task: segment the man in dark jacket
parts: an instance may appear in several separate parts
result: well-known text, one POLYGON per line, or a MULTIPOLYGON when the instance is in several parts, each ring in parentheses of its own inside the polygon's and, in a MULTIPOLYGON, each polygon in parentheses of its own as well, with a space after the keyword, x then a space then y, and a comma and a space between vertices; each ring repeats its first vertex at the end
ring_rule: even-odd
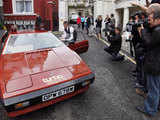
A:
POLYGON ((36 30, 40 30, 41 22, 42 24, 42 19, 40 15, 37 15, 36 20, 36 30))
POLYGON ((149 15, 149 19, 150 29, 142 27, 141 33, 142 39, 144 43, 146 49, 144 65, 144 69, 146 74, 147 82, 147 87, 148 93, 144 103, 144 107, 137 107, 137 110, 151 116, 154 116, 157 112, 158 107, 160 98, 160 5, 158 4, 152 4, 148 9, 147 11, 149 15))
POLYGON ((86 22, 86 26, 87 34, 89 34, 89 29, 91 24, 91 20, 90 16, 88 16, 86 22))
POLYGON ((118 28, 115 28, 114 32, 115 31, 114 33, 116 33, 110 37, 108 37, 108 41, 111 43, 110 46, 105 48, 104 50, 110 54, 112 55, 114 61, 117 61, 125 59, 124 58, 124 56, 121 56, 118 54, 121 49, 122 39, 120 32, 120 28, 116 27, 118 28))

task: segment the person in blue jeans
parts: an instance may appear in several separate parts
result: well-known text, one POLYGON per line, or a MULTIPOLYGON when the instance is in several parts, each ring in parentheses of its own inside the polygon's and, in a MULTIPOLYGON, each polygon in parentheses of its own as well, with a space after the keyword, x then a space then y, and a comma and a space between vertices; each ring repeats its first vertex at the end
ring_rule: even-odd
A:
POLYGON ((148 16, 149 29, 148 27, 144 28, 143 25, 140 29, 139 27, 139 32, 142 37, 142 42, 143 40, 146 49, 144 61, 144 70, 146 75, 147 83, 147 90, 148 92, 144 102, 144 106, 142 107, 138 106, 137 109, 139 111, 145 114, 150 116, 154 116, 157 113, 160 99, 160 4, 152 4, 152 6, 151 4, 147 10, 148 16))

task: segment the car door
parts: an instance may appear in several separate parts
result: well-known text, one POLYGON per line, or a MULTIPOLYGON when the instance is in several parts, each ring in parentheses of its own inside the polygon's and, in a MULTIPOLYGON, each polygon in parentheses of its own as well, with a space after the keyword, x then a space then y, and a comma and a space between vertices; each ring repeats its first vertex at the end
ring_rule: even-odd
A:
POLYGON ((75 43, 71 43, 67 46, 74 51, 79 54, 87 52, 89 47, 89 43, 88 40, 84 40, 80 41, 76 41, 75 43))

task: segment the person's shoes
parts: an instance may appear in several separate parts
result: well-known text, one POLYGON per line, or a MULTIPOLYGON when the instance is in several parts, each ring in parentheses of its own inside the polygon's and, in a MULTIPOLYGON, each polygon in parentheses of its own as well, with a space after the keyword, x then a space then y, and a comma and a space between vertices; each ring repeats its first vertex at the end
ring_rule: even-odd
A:
POLYGON ((120 62, 121 61, 125 60, 125 56, 123 54, 120 58, 120 62))
POLYGON ((132 73, 136 73, 138 71, 134 70, 133 69, 132 73))
POLYGON ((158 110, 159 112, 160 110, 160 103, 159 101, 158 110))
POLYGON ((137 77, 137 73, 132 73, 132 75, 133 77, 137 77))
POLYGON ((140 85, 137 81, 135 84, 135 88, 144 88, 144 86, 140 85))
POLYGON ((117 58, 113 58, 112 61, 122 61, 126 58, 125 57, 121 55, 122 56, 117 56, 117 58))
POLYGON ((137 94, 145 98, 147 97, 147 93, 145 93, 145 91, 140 88, 136 88, 136 94, 137 94))
POLYGON ((106 52, 108 52, 108 47, 105 47, 104 50, 106 52))
POLYGON ((138 106, 137 105, 136 110, 150 117, 153 116, 151 115, 145 111, 144 107, 138 106))

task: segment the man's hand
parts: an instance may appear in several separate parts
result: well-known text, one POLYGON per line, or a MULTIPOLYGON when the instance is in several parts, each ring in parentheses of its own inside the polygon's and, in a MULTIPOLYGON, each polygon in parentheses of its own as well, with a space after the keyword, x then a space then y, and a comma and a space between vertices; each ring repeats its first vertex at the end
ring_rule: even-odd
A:
POLYGON ((61 41, 65 41, 65 38, 61 37, 59 38, 61 41))
POLYGON ((147 9, 147 7, 141 5, 134 2, 130 2, 131 5, 135 7, 139 7, 141 10, 146 11, 147 9))
POLYGON ((143 24, 140 25, 142 26, 137 28, 140 36, 142 36, 141 31, 142 33, 143 28, 144 30, 143 24))

